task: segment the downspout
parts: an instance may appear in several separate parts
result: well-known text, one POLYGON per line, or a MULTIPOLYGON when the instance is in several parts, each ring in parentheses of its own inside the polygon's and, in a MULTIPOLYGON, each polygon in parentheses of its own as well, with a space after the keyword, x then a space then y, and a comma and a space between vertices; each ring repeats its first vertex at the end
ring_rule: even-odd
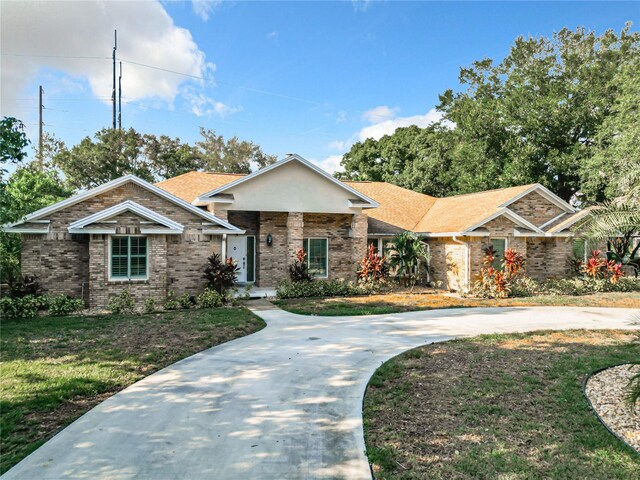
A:
POLYGON ((465 246, 466 253, 465 258, 465 283, 464 287, 467 291, 470 287, 470 250, 468 242, 463 242, 465 241, 458 240, 456 234, 452 238, 453 242, 460 244, 465 246))
POLYGON ((223 262, 226 261, 227 239, 227 234, 222 234, 221 253, 222 260, 223 262))

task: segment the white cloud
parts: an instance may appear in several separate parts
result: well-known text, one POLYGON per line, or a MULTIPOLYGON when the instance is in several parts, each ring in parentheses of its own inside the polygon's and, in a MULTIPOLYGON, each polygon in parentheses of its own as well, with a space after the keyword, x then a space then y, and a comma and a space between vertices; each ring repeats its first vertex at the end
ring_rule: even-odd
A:
POLYGON ((276 30, 269 32, 266 36, 267 39, 277 39, 279 35, 279 32, 276 30))
POLYGON ((352 5, 355 12, 366 12, 370 6, 371 0, 351 0, 352 5))
POLYGON ((343 123, 347 118, 347 112, 345 111, 340 111, 337 113, 336 122, 339 123, 343 123))
POLYGON ((185 88, 182 94, 189 103, 191 107, 191 112, 198 117, 216 115, 224 118, 243 109, 240 107, 234 107, 218 101, 202 92, 194 90, 193 88, 185 88))
POLYGON ((321 160, 312 160, 310 161, 324 170, 332 174, 336 172, 344 171, 344 168, 339 164, 342 160, 343 156, 341 155, 333 155, 321 160))
MULTIPOLYGON (((118 29, 118 57, 129 60, 201 77, 216 67, 206 61, 205 54, 200 50, 187 29, 177 27, 158 1, 105 2, 3 2, 0 29, 3 54, 1 58, 1 90, 3 115, 11 114, 20 102, 15 98, 25 94, 24 89, 40 70, 48 68, 59 72, 76 81, 87 82, 93 94, 106 102, 111 98, 112 66, 110 59, 113 42, 114 27, 118 29), (68 57, 103 57, 99 58, 72 58, 68 57), (32 56, 16 56, 11 54, 24 54, 32 56)), ((171 103, 179 93, 181 84, 196 81, 202 88, 206 82, 124 62, 122 84, 123 96, 128 102, 150 97, 171 103)))
POLYGON ((369 110, 365 111, 361 117, 371 123, 379 123, 383 121, 389 120, 394 118, 399 110, 399 107, 389 107, 385 105, 381 105, 369 110))
POLYGON ((220 0, 192 0, 192 8, 194 13, 204 21, 207 22, 211 13, 216 7, 223 2, 220 0))
POLYGON ((327 148, 331 150, 343 151, 344 150, 347 143, 348 142, 338 140, 330 142, 327 146, 327 148))
POLYGON ((417 115, 405 117, 399 117, 383 121, 363 128, 357 135, 358 140, 363 141, 368 138, 372 138, 378 140, 385 135, 393 134, 397 128, 415 125, 422 128, 426 127, 441 120, 444 115, 432 108, 425 115, 417 115))

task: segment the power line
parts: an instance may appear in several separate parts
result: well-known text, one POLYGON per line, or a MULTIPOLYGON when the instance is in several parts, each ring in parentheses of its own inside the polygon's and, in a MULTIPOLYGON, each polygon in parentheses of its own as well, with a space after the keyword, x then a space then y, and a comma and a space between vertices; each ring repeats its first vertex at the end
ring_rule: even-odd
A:
POLYGON ((119 58, 121 61, 130 64, 152 69, 200 80, 206 81, 210 80, 220 84, 270 96, 307 103, 320 106, 326 105, 326 103, 316 101, 304 98, 287 95, 237 84, 220 80, 216 78, 209 78, 197 75, 190 74, 160 67, 119 58))
POLYGON ((111 59, 111 57, 97 56, 86 56, 64 55, 55 55, 33 54, 9 53, 4 53, 0 54, 3 56, 24 57, 47 58, 56 58, 79 59, 111 59))

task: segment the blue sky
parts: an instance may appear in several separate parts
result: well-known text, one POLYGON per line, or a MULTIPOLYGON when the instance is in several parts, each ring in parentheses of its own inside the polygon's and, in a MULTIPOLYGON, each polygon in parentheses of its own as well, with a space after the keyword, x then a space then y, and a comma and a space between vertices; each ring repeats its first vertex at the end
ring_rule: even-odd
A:
POLYGON ((12 3, 2 2, 2 115, 15 115, 27 123, 30 137, 37 140, 37 85, 44 85, 45 128, 71 145, 110 123, 110 60, 113 28, 119 29, 119 58, 201 77, 203 80, 124 62, 123 89, 123 125, 145 133, 168 134, 190 142, 199 139, 198 126, 259 143, 266 152, 280 156, 293 151, 333 171, 351 143, 368 136, 378 137, 400 125, 415 123, 423 126, 436 119, 437 96, 447 88, 457 89, 459 68, 484 57, 502 59, 518 35, 550 35, 561 28, 583 26, 600 33, 610 28, 619 31, 627 20, 639 24, 640 4, 631 2, 282 2, 216 2, 12 3))

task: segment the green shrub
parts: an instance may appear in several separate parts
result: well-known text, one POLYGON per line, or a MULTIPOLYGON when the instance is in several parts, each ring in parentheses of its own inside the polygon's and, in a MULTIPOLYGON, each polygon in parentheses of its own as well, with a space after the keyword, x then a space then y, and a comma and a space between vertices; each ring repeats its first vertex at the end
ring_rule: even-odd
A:
POLYGON ((27 319, 37 317, 41 302, 38 297, 35 297, 31 295, 28 295, 21 298, 15 298, 5 297, 0 299, 0 314, 3 319, 27 319))
POLYGON ((627 292, 640 291, 640 278, 630 277, 624 277, 618 278, 616 282, 612 283, 609 279, 603 278, 581 277, 580 278, 562 279, 552 279, 545 282, 541 285, 541 292, 550 295, 569 295, 576 296, 608 292, 627 292))
POLYGON ((198 295, 197 300, 197 306, 200 308, 208 308, 221 307, 223 304, 223 297, 215 290, 210 288, 206 288, 202 293, 198 295))
POLYGON ((178 305, 179 303, 180 308, 185 309, 190 309, 194 304, 190 295, 186 293, 177 298, 178 305))
POLYGON ((48 311, 51 316, 66 316, 81 310, 85 308, 85 304, 83 300, 74 298, 65 295, 47 296, 48 311))
POLYGON ((175 297, 175 294, 171 291, 169 291, 166 299, 165 300, 163 307, 166 310, 176 310, 180 308, 180 304, 178 302, 175 297))
POLYGON ((111 312, 115 314, 129 314, 134 313, 135 309, 135 302, 132 296, 130 291, 128 289, 123 291, 117 295, 112 297, 109 302, 108 307, 111 312))
POLYGON ((532 279, 528 277, 518 277, 511 282, 510 286, 509 297, 528 297, 536 295, 540 293, 541 287, 539 283, 532 279))
POLYGON ((153 298, 149 297, 145 299, 144 304, 144 312, 147 313, 151 313, 155 312, 156 308, 155 301, 153 298))
POLYGON ((289 280, 284 280, 278 284, 276 292, 278 299, 313 297, 344 296, 374 294, 389 290, 390 284, 384 281, 359 283, 355 283, 350 281, 336 280, 318 280, 297 282, 293 282, 289 280))

